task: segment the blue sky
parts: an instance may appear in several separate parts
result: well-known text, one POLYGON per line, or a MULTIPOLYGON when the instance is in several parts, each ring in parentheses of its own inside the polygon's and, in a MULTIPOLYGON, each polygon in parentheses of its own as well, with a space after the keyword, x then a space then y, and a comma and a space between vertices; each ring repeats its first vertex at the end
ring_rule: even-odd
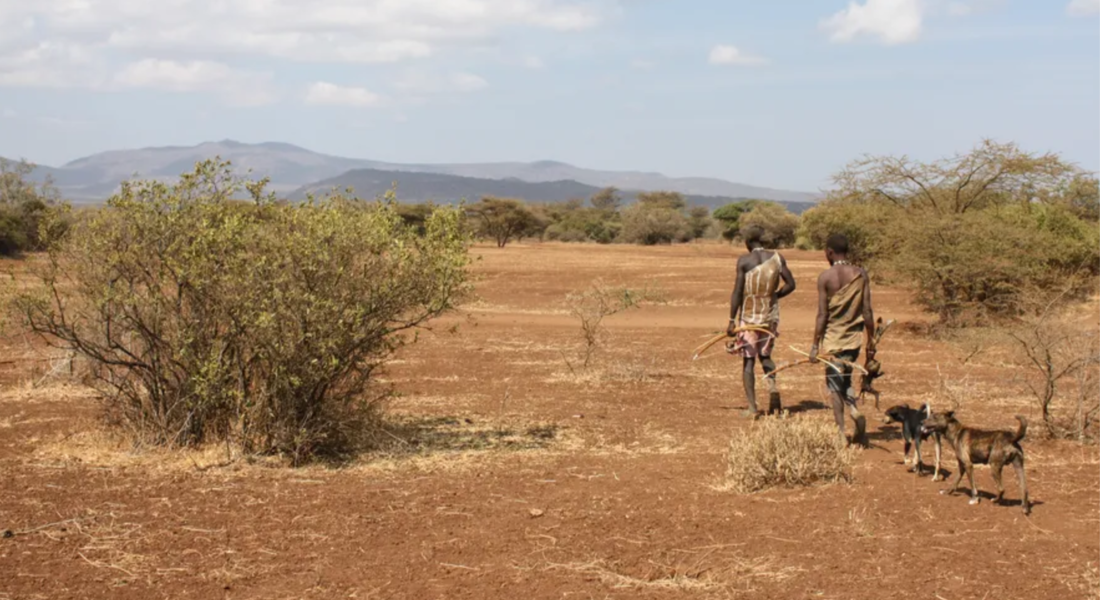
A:
POLYGON ((110 148, 192 144, 229 138, 247 142, 286 141, 331 154, 400 162, 465 162, 554 159, 594 168, 651 170, 677 176, 713 176, 756 185, 805 190, 827 187, 830 175, 863 153, 900 154, 927 160, 969 149, 983 137, 1018 142, 1026 151, 1056 151, 1087 169, 1100 171, 1100 0, 828 0, 777 2, 675 0, 185 0, 0 0, 0 155, 54 165, 110 148))

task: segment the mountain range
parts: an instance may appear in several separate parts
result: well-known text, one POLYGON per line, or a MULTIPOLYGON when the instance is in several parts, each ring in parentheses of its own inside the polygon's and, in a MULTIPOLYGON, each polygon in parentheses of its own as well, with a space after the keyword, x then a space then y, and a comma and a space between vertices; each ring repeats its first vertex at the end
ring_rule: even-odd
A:
POLYGON ((667 190, 683 193, 692 203, 716 206, 736 199, 755 198, 779 201, 799 212, 819 198, 818 194, 752 186, 718 179, 697 177, 675 178, 652 172, 592 170, 555 161, 430 164, 402 164, 327 155, 289 144, 277 142, 251 144, 227 140, 191 145, 108 151, 75 160, 59 167, 39 166, 31 177, 42 181, 48 174, 64 196, 75 203, 96 203, 104 200, 117 190, 121 181, 137 177, 171 182, 193 167, 196 162, 217 156, 231 161, 240 172, 250 170, 253 177, 270 176, 272 190, 291 199, 301 199, 307 192, 352 186, 359 197, 371 197, 397 185, 398 198, 404 201, 455 201, 461 198, 475 200, 482 195, 516 197, 534 201, 561 201, 577 197, 587 197, 602 187, 617 186, 629 202, 641 191, 667 190))

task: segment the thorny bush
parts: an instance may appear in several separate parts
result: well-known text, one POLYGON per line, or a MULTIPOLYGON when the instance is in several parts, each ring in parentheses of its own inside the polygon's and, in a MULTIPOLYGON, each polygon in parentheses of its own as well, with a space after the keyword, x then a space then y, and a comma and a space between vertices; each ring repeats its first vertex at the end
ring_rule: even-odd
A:
POLYGON ((727 484, 737 492, 752 493, 772 487, 792 487, 851 481, 855 450, 844 443, 838 434, 836 426, 830 421, 795 415, 770 417, 754 423, 749 430, 733 438, 728 451, 727 484))
POLYGON ((450 310, 469 293, 467 240, 459 210, 439 206, 421 223, 422 233, 405 224, 392 197, 366 202, 337 195, 296 204, 278 201, 264 192, 265 181, 251 182, 233 176, 228 162, 202 161, 173 187, 156 181, 126 182, 104 208, 78 224, 50 249, 49 258, 38 271, 39 286, 18 296, 15 303, 27 326, 54 344, 69 348, 90 359, 96 384, 105 396, 109 413, 148 442, 170 445, 192 445, 210 441, 236 442, 245 453, 285 454, 296 463, 351 449, 385 393, 374 388, 376 371, 426 322, 450 310), (232 200, 247 189, 252 202, 232 200))

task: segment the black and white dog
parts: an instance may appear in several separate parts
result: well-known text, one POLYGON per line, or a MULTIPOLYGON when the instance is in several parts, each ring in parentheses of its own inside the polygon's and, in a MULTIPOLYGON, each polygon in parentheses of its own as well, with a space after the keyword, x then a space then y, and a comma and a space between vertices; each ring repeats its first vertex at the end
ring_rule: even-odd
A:
POLYGON ((921 452, 921 442, 931 436, 935 444, 935 461, 933 481, 940 480, 941 449, 942 447, 941 434, 935 431, 927 433, 922 430, 923 422, 932 415, 930 405, 924 404, 918 409, 912 409, 905 403, 892 407, 885 412, 883 423, 888 424, 892 422, 901 423, 904 442, 905 464, 910 465, 910 449, 912 448, 915 452, 914 462, 909 470, 921 475, 923 471, 923 466, 921 452))

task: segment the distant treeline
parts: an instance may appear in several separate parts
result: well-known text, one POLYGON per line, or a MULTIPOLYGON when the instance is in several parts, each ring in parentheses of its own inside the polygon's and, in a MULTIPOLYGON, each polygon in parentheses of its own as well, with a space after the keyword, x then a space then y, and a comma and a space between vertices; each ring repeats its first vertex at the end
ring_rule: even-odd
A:
MULTIPOLYGON (((740 229, 749 223, 761 224, 769 234, 769 243, 785 248, 795 242, 799 219, 778 202, 759 200, 745 200, 731 203, 712 212, 707 206, 689 205, 683 194, 667 191, 641 192, 634 204, 626 206, 619 190, 610 186, 587 198, 555 203, 533 203, 514 198, 484 197, 465 208, 469 224, 477 236, 495 241, 500 248, 515 240, 530 239, 546 241, 643 244, 650 245, 684 242, 707 238, 733 240, 740 229)), ((416 225, 434 210, 432 204, 403 204, 399 209, 409 224, 416 225)))

